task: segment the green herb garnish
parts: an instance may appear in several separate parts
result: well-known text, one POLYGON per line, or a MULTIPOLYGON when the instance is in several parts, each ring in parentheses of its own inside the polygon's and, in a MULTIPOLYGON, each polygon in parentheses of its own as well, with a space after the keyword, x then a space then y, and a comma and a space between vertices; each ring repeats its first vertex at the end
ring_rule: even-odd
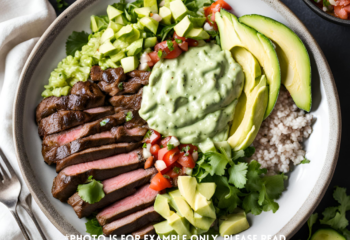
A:
POLYGON ((172 150, 174 147, 174 145, 169 143, 167 143, 167 148, 168 150, 172 150))
POLYGON ((87 217, 88 221, 85 223, 86 227, 86 232, 90 234, 91 236, 96 235, 98 236, 103 234, 103 231, 102 226, 101 226, 96 218, 96 216, 90 216, 92 217, 87 217))
POLYGON ((100 126, 102 127, 106 125, 110 120, 108 117, 107 119, 105 119, 100 122, 100 126))
POLYGON ((145 143, 144 142, 142 148, 147 148, 147 144, 145 143))
POLYGON ((124 89, 123 84, 123 82, 121 82, 118 84, 118 88, 121 90, 123 90, 124 89))
POLYGON ((172 51, 174 50, 173 43, 171 40, 167 40, 167 43, 166 41, 169 50, 172 51))
POLYGON ((90 203, 88 204, 92 204, 100 201, 105 195, 104 191, 103 190, 103 184, 99 181, 92 179, 92 175, 91 177, 90 175, 86 183, 87 184, 82 184, 78 185, 78 194, 84 201, 90 203))
POLYGON ((300 164, 307 164, 311 162, 311 161, 305 158, 303 158, 305 159, 301 161, 300 164))
POLYGON ((180 172, 180 168, 179 167, 175 167, 174 166, 173 171, 178 174, 180 172))
POLYGON ((126 120, 127 122, 133 119, 133 113, 130 111, 129 111, 126 116, 126 120))
POLYGON ((180 43, 184 42, 180 39, 175 39, 176 43, 180 44, 180 43))
POLYGON ((144 137, 144 139, 146 139, 150 138, 151 134, 152 136, 152 131, 150 130, 148 130, 144 137))
POLYGON ((163 53, 162 50, 159 50, 157 54, 159 58, 162 58, 163 53))
POLYGON ((85 32, 84 31, 80 32, 73 31, 71 35, 68 38, 66 42, 66 52, 67 56, 69 55, 74 56, 76 51, 78 51, 82 50, 82 47, 88 43, 88 40, 89 34, 85 32))
POLYGON ((171 178, 167 175, 163 175, 164 178, 169 179, 171 178))
POLYGON ((62 11, 64 9, 68 6, 68 3, 64 0, 56 0, 57 8, 58 11, 62 11))

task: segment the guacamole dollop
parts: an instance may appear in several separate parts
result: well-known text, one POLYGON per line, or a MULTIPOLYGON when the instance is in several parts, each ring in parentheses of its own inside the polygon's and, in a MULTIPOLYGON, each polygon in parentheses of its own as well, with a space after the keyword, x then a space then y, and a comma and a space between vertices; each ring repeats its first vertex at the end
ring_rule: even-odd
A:
POLYGON ((150 128, 154 129, 167 136, 176 136, 183 143, 199 143, 204 141, 208 138, 218 141, 227 140, 229 128, 229 123, 233 120, 235 107, 242 90, 244 78, 243 72, 239 64, 234 61, 229 51, 223 50, 216 44, 203 44, 202 46, 190 48, 189 51, 175 59, 159 61, 154 67, 149 81, 149 85, 144 87, 141 108, 139 112, 141 117, 146 120, 150 128))

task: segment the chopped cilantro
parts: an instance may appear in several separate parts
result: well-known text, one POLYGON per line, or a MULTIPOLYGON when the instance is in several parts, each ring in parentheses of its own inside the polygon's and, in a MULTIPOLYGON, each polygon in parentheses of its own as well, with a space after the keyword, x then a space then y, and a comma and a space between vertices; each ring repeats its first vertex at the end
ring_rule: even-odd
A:
POLYGON ((164 178, 169 179, 171 178, 169 176, 165 174, 166 175, 163 175, 164 178))
POLYGON ((161 58, 163 54, 162 50, 159 50, 158 53, 157 53, 159 58, 161 58))
POLYGON ((127 122, 133 119, 133 113, 130 111, 129 111, 126 116, 126 120, 127 122))
POLYGON ((100 122, 100 126, 102 127, 106 125, 110 120, 108 117, 107 119, 105 119, 100 122))
POLYGON ((90 176, 88 179, 86 184, 82 184, 78 185, 78 194, 84 201, 90 203, 88 204, 92 204, 100 201, 105 195, 104 191, 103 190, 103 184, 98 181, 97 181, 90 176))
POLYGON ((150 138, 151 134, 152 136, 152 131, 150 130, 148 130, 144 137, 144 139, 146 139, 150 138))
POLYGON ((244 187, 246 183, 247 179, 246 177, 248 169, 247 165, 249 165, 246 163, 239 163, 235 164, 228 169, 229 177, 229 183, 233 184, 236 187, 240 189, 244 187))
POLYGON ((89 42, 88 41, 89 34, 85 32, 84 31, 80 32, 73 31, 71 35, 68 38, 66 42, 66 52, 67 56, 69 55, 74 56, 74 55, 76 51, 80 51, 84 45, 85 45, 89 42))
POLYGON ((168 150, 172 150, 174 147, 174 145, 169 143, 167 143, 167 148, 168 150))
POLYGON ((175 50, 174 49, 173 42, 170 40, 168 40, 166 41, 168 49, 171 51, 175 50))
POLYGON ((147 148, 147 144, 145 143, 144 142, 142 148, 147 148))
POLYGON ((160 148, 164 148, 164 146, 162 145, 160 145, 160 148))
POLYGON ((310 163, 310 160, 309 160, 305 158, 303 158, 305 159, 301 161, 300 164, 306 164, 310 163))
POLYGON ((86 232, 90 234, 91 236, 96 235, 98 236, 103 234, 103 230, 95 216, 91 216, 86 218, 89 220, 85 223, 86 227, 86 232))
POLYGON ((64 9, 68 6, 68 3, 64 0, 56 0, 57 8, 58 11, 62 11, 64 9))
POLYGON ((182 148, 183 153, 184 152, 188 152, 190 150, 190 146, 186 145, 188 146, 182 148))
POLYGON ((318 218, 318 214, 316 213, 314 214, 312 214, 308 220, 307 223, 309 230, 309 235, 307 240, 309 240, 311 238, 312 232, 312 228, 313 226, 316 222, 318 218))
POLYGON ((124 89, 123 84, 123 82, 121 82, 118 84, 118 88, 121 90, 123 90, 124 89))
POLYGON ((252 156, 255 152, 255 147, 251 146, 247 147, 244 151, 245 157, 249 157, 248 158, 252 156))
POLYGON ((180 43, 184 42, 180 39, 175 39, 176 43, 180 44, 180 43))
POLYGON ((180 168, 178 167, 174 167, 173 169, 173 173, 174 172, 178 174, 180 172, 180 168))

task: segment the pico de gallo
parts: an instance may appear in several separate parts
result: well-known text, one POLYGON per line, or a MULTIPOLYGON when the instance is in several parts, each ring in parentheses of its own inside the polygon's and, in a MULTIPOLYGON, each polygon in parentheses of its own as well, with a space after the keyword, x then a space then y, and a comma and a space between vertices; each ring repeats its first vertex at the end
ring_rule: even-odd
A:
POLYGON ((143 154, 144 158, 147 158, 144 167, 146 169, 154 166, 159 172, 155 175, 151 181, 150 188, 159 191, 176 186, 177 184, 177 178, 182 175, 191 175, 193 169, 198 159, 198 147, 191 144, 181 144, 175 136, 162 137, 161 134, 154 130, 149 130, 145 136, 143 147, 143 154))
POLYGON ((315 4, 324 11, 329 13, 341 19, 348 20, 350 20, 350 0, 314 0, 315 4))

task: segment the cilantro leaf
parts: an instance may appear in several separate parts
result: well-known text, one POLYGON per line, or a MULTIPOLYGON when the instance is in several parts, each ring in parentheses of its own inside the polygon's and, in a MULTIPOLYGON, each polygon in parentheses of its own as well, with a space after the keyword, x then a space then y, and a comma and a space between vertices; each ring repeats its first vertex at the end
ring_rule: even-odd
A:
POLYGON ((67 56, 69 55, 74 56, 74 55, 76 51, 80 51, 84 45, 85 45, 89 42, 88 41, 89 34, 85 32, 84 31, 80 32, 73 31, 73 32, 68 38, 66 42, 66 52, 67 56))
POLYGON ((226 164, 227 166, 228 161, 223 155, 216 152, 209 152, 204 154, 207 157, 209 165, 211 166, 209 173, 213 176, 215 174, 221 176, 225 174, 226 164))
POLYGON ((105 119, 100 122, 100 126, 102 127, 106 125, 110 120, 108 117, 107 119, 105 119))
POLYGON ((345 214, 342 214, 338 212, 336 212, 335 216, 329 220, 321 219, 320 222, 322 224, 328 225, 335 229, 343 229, 347 227, 349 223, 347 219, 346 218, 345 214))
POLYGON ((343 232, 344 237, 348 240, 350 240, 350 231, 346 229, 344 229, 343 232))
POLYGON ((301 161, 300 164, 307 164, 311 162, 311 161, 305 158, 303 158, 305 159, 301 161))
POLYGON ((244 150, 245 156, 246 157, 248 158, 252 156, 255 152, 255 147, 251 146, 248 147, 244 150))
POLYGON ((241 204, 241 201, 239 197, 242 193, 238 189, 234 187, 229 184, 226 177, 214 175, 213 180, 216 184, 216 190, 213 199, 214 203, 215 201, 215 206, 216 206, 221 209, 224 210, 224 213, 231 213, 236 209, 239 204, 241 204))
POLYGON ((247 178, 246 189, 249 191, 261 191, 263 183, 262 184, 261 176, 262 174, 266 174, 267 170, 265 169, 260 169, 260 165, 261 166, 257 161, 251 161, 249 165, 248 166, 247 178))
POLYGON ((98 181, 97 181, 94 179, 89 179, 87 184, 82 184, 78 185, 78 194, 84 201, 89 203, 92 204, 100 201, 105 195, 104 191, 103 190, 103 184, 98 181))
POLYGON ((133 119, 133 117, 134 117, 132 112, 130 111, 128 112, 127 113, 126 118, 126 122, 127 122, 133 119))
POLYGON ((119 3, 114 3, 112 6, 117 9, 121 11, 124 11, 127 5, 126 1, 124 0, 120 0, 119 3))
POLYGON ((243 200, 243 205, 242 203, 243 208, 247 214, 248 213, 251 212, 252 214, 257 215, 261 214, 262 210, 262 208, 259 204, 258 202, 259 198, 259 194, 255 192, 256 193, 251 193, 246 196, 243 200))
POLYGON ((267 195, 270 199, 278 199, 284 190, 285 189, 284 182, 284 177, 286 177, 282 174, 278 175, 266 176, 263 178, 264 183, 266 187, 266 191, 267 195))
POLYGON ((173 29, 176 24, 171 24, 173 25, 161 25, 161 27, 163 27, 161 30, 157 35, 157 37, 161 38, 161 41, 164 41, 168 36, 172 36, 173 32, 174 32, 173 29))
POLYGON ((89 220, 85 223, 86 227, 86 232, 90 234, 91 236, 96 235, 98 236, 103 234, 102 225, 101 227, 98 221, 95 216, 93 217, 86 218, 89 220))
POLYGON ((341 212, 344 212, 350 210, 350 196, 347 196, 345 188, 336 187, 336 188, 333 195, 334 199, 340 204, 341 204, 341 212))
POLYGON ((245 185, 247 180, 246 176, 247 174, 248 164, 246 163, 237 163, 239 164, 235 164, 229 168, 228 172, 229 174, 229 183, 233 184, 235 187, 240 188, 244 188, 245 185))
POLYGON ((244 150, 240 150, 233 153, 233 159, 231 160, 235 161, 239 159, 239 158, 243 158, 245 155, 245 154, 244 150))
POLYGON ((56 2, 57 10, 60 11, 64 10, 68 5, 68 3, 64 0, 56 0, 56 2))
POLYGON ((316 213, 315 213, 311 215, 307 222, 307 223, 309 230, 309 236, 307 240, 309 240, 311 238, 312 232, 312 228, 313 226, 316 222, 318 218, 318 214, 316 213))

